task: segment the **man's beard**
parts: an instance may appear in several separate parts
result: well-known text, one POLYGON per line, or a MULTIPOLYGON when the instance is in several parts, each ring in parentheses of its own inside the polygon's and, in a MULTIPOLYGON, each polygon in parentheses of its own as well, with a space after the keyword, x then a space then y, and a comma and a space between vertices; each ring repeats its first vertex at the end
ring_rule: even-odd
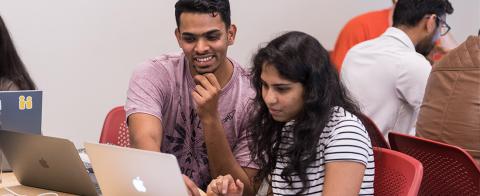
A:
POLYGON ((429 36, 420 41, 415 47, 416 52, 421 54, 426 57, 428 56, 434 47, 435 45, 435 41, 434 43, 433 38, 434 34, 433 34, 429 36))

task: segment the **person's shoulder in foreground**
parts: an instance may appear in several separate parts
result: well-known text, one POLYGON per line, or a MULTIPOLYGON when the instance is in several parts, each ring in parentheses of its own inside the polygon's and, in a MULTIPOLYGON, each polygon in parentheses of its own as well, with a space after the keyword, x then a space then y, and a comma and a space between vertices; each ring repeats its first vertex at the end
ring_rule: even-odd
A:
POLYGON ((480 111, 480 36, 469 36, 467 40, 451 51, 438 62, 434 65, 427 84, 423 101, 416 126, 416 135, 425 138, 458 146, 464 149, 469 153, 480 163, 480 125, 479 121, 480 111), (439 99, 439 97, 448 97, 448 99, 439 99))

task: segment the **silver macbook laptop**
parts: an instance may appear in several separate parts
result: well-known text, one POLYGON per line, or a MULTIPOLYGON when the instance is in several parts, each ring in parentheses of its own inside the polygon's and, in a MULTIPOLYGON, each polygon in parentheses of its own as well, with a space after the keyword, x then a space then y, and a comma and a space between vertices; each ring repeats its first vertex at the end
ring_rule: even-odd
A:
POLYGON ((3 150, 7 159, 10 163, 14 173, 20 184, 28 186, 80 195, 97 195, 96 189, 73 143, 68 140, 64 139, 11 131, 4 130, 0 130, 0 146, 3 150))
MULTIPOLYGON (((42 108, 42 91, 34 90, 27 90, 25 91, 0 91, 0 129, 13 130, 35 134, 41 134, 42 108)), ((0 147, 1 160, 3 160, 0 168, 4 171, 12 171, 2 152, 0 147)))
POLYGON ((100 187, 103 194, 108 196, 113 195, 117 196, 126 195, 167 195, 184 196, 188 195, 187 190, 183 181, 179 166, 175 156, 169 154, 122 147, 104 144, 89 143, 85 143, 85 147, 100 187))

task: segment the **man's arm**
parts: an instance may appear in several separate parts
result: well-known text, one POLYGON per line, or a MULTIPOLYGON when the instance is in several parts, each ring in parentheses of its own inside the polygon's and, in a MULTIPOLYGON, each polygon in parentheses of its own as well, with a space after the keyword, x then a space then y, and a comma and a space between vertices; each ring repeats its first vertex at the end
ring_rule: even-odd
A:
POLYGON ((160 152, 160 148, 162 143, 162 138, 163 132, 161 122, 158 118, 152 115, 144 113, 133 113, 128 118, 128 124, 130 136, 131 146, 138 149, 148 150, 153 151, 160 152))
POLYGON ((183 179, 189 195, 192 196, 198 196, 205 195, 205 193, 201 192, 201 191, 197 186, 191 179, 184 175, 182 175, 183 179))
POLYGON ((256 169, 248 168, 242 168, 236 160, 233 154, 229 144, 226 138, 224 130, 219 120, 217 120, 212 122, 207 119, 207 123, 202 121, 209 162, 210 173, 212 177, 230 174, 236 179, 240 179, 245 185, 244 192, 245 195, 249 195, 253 194, 253 182, 252 178, 256 175, 257 171, 256 169))
POLYGON ((214 177, 221 175, 231 174, 236 179, 240 179, 245 184, 244 191, 244 195, 252 195, 253 193, 252 177, 256 175, 256 169, 244 168, 241 167, 235 158, 226 137, 224 129, 220 121, 218 110, 218 100, 221 88, 217 80, 213 74, 207 74, 203 75, 194 76, 197 83, 195 91, 191 93, 197 106, 197 111, 203 127, 204 137, 206 145, 210 171, 211 176, 214 177))
POLYGON ((129 84, 125 106, 125 110, 127 115, 127 121, 129 132, 131 147, 146 150, 159 152, 161 148, 163 133, 163 128, 161 120, 163 116, 161 111, 171 98, 171 81, 173 80, 166 68, 172 63, 164 56, 158 58, 155 60, 149 60, 143 63, 135 69, 129 82, 129 84))

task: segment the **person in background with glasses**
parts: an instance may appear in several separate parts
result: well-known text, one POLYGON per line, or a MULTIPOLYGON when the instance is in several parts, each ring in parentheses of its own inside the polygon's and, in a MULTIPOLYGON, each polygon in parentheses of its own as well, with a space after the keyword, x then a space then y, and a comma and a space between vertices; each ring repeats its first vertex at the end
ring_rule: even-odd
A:
MULTIPOLYGON (((375 10, 356 16, 347 22, 340 32, 335 43, 335 45, 331 53, 331 57, 332 63, 336 66, 338 71, 341 71, 341 67, 346 54, 352 47, 362 42, 376 38, 383 34, 387 29, 392 26, 393 20, 393 13, 397 0, 392 0, 392 6, 379 10, 375 10)), ((444 36, 442 36, 440 40, 436 42, 434 48, 430 53, 426 55, 427 58, 432 64, 437 61, 450 50, 458 46, 458 43, 450 33, 448 33, 444 36)))
POLYGON ((423 97, 429 73, 432 67, 425 57, 434 47, 436 41, 448 32, 448 26, 446 22, 446 15, 453 13, 453 7, 448 0, 400 0, 396 3, 393 18, 393 27, 388 28, 385 33, 375 39, 360 43, 349 50, 342 66, 341 77, 352 94, 359 102, 364 114, 370 117, 377 125, 387 138, 388 131, 392 130, 411 135, 415 135, 415 124, 423 97))

